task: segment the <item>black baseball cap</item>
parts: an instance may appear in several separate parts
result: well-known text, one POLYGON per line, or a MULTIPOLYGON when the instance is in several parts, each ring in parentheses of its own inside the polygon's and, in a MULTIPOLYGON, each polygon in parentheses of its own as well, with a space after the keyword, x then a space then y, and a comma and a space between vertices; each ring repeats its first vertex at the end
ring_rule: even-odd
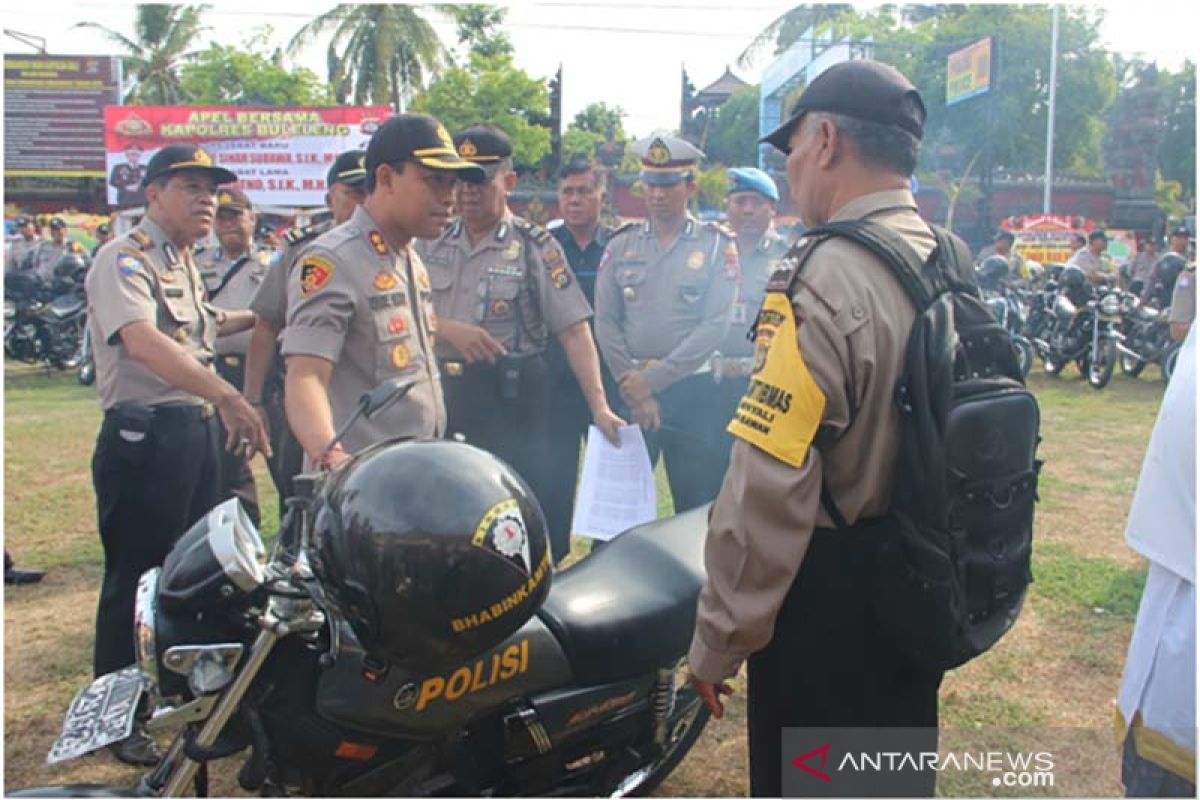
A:
POLYGON ((105 223, 101 223, 97 226, 96 231, 99 234, 107 234, 111 232, 111 224, 106 222, 105 223))
POLYGON ((1192 234, 1190 230, 1186 227, 1179 227, 1171 232, 1171 237, 1184 237, 1191 238, 1192 234))
POLYGON ((68 226, 66 223, 61 217, 55 216, 50 219, 48 224, 51 230, 64 229, 68 226))
POLYGON ((456 172, 461 179, 476 183, 483 182, 485 175, 482 168, 461 158, 455 148, 454 143, 444 126, 433 117, 425 114, 398 114, 387 119, 372 136, 368 144, 365 159, 365 169, 368 174, 373 173, 381 164, 411 161, 435 170, 456 172))
POLYGON ((226 209, 230 209, 241 212, 253 210, 252 204, 248 196, 242 190, 235 187, 227 187, 219 190, 217 196, 218 210, 226 209))
POLYGON ((513 155, 513 147, 510 137, 501 129, 493 125, 482 124, 468 127, 455 134, 453 141, 459 155, 467 161, 485 167, 496 164, 513 155))
POLYGON ((34 220, 27 216, 17 216, 14 221, 14 225, 19 228, 29 224, 33 224, 34 220))
POLYGON ((355 149, 341 153, 332 164, 327 174, 326 185, 331 186, 335 183, 341 183, 354 186, 364 183, 366 179, 366 170, 365 163, 366 151, 361 149, 355 149))
POLYGON ((236 174, 224 168, 216 166, 212 157, 201 145, 180 143, 166 146, 157 151, 146 166, 146 173, 140 186, 144 189, 155 180, 166 175, 183 170, 197 170, 205 172, 212 176, 218 185, 237 181, 236 174))
POLYGON ((854 60, 836 64, 828 68, 810 83, 795 104, 787 121, 759 141, 773 146, 785 154, 790 152, 789 141, 795 128, 805 114, 811 111, 835 113, 859 119, 897 127, 921 140, 926 116, 926 109, 918 91, 906 77, 893 67, 873 60, 854 60))
POLYGON ((1107 242, 1108 238, 1104 230, 1093 230, 1088 236, 1088 240, 1089 242, 1097 239, 1101 239, 1107 242))
POLYGON ((1015 235, 1011 231, 1003 230, 998 230, 993 237, 993 241, 997 241, 1006 240, 1011 242, 1015 240, 1015 235))

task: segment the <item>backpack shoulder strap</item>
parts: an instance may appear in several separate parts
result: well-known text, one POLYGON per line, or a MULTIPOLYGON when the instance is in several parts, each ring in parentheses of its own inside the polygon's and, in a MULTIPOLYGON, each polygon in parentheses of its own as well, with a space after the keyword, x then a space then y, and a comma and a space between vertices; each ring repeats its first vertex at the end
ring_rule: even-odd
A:
MULTIPOLYGON (((884 226, 867 219, 834 221, 807 231, 805 235, 816 235, 829 234, 848 238, 871 252, 886 263, 920 312, 932 303, 937 290, 931 291, 922 276, 925 263, 903 237, 884 226)), ((935 259, 943 243, 939 237, 938 247, 930 256, 930 260, 935 259)))

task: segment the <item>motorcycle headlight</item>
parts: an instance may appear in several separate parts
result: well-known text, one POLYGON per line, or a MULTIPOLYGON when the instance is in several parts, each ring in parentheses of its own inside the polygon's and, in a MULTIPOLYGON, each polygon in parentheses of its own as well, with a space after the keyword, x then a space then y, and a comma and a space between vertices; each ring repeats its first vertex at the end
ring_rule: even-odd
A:
POLYGON ((28 307, 29 313, 34 314, 39 314, 45 308, 46 304, 41 301, 32 301, 28 307))
POLYGON ((1054 311, 1057 318, 1064 321, 1068 321, 1076 315, 1077 309, 1071 301, 1063 295, 1056 296, 1054 304, 1054 311))
POLYGON ((17 312, 16 305, 14 302, 6 300, 4 304, 4 316, 5 320, 11 320, 15 319, 17 312))
POLYGON ((143 573, 139 579, 135 599, 134 622, 134 635, 137 663, 140 671, 147 676, 156 688, 159 684, 156 625, 156 607, 159 578, 162 569, 157 567, 143 573))
POLYGON ((1100 300, 1099 307, 1101 314, 1108 316, 1114 316, 1120 313, 1120 299, 1115 293, 1108 293, 1100 300))

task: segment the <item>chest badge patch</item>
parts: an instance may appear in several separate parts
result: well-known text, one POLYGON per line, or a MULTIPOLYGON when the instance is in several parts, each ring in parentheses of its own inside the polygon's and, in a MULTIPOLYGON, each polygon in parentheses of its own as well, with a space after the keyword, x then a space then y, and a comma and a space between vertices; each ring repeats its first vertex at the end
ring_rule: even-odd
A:
POLYGON ((306 256, 302 261, 300 267, 300 275, 301 291, 304 296, 310 296, 325 286, 330 280, 334 270, 334 264, 326 259, 316 256, 306 256))
POLYGON ((408 348, 403 344, 396 344, 391 350, 391 360, 394 366, 398 369, 404 369, 410 364, 411 358, 408 348))
POLYGON ((686 264, 689 269, 698 270, 704 266, 705 257, 703 251, 693 251, 687 258, 686 264))
POLYGON ((390 319, 387 326, 389 333, 396 335, 400 335, 406 333, 408 328, 407 320, 402 316, 395 316, 390 319))
POLYGON ((519 242, 514 239, 507 244, 502 252, 502 255, 504 259, 511 261, 517 260, 521 254, 521 246, 519 242))
POLYGON ((569 270, 562 266, 551 271, 551 279, 556 289, 561 290, 566 289, 571 283, 571 276, 569 270))
POLYGON ((382 291, 388 291, 396 287, 398 283, 396 276, 391 272, 386 270, 382 270, 376 274, 374 281, 374 285, 377 290, 382 291))

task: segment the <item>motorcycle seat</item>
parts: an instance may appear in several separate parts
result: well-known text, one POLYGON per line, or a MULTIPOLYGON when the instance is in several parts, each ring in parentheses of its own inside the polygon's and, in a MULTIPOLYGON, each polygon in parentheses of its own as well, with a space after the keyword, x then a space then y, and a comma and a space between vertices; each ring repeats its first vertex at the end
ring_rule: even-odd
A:
POLYGON ((557 637, 579 682, 589 684, 616 681, 668 666, 687 652, 692 636, 698 594, 705 578, 704 555, 708 505, 631 529, 572 567, 555 576, 550 593, 537 615, 557 637))
POLYGON ((68 295, 64 295, 54 299, 48 306, 51 313, 59 319, 65 319, 79 313, 83 310, 85 303, 83 299, 76 296, 68 295))

